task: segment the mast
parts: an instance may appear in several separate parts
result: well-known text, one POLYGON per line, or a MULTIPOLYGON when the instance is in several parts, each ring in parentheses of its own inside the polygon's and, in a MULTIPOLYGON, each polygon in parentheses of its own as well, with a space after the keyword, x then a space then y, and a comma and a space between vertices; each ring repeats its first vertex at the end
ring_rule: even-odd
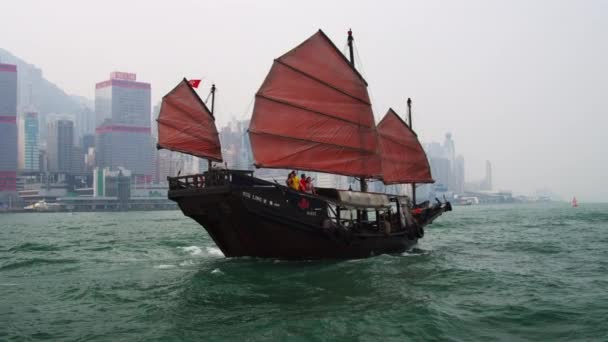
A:
POLYGON ((350 64, 351 64, 354 69, 355 67, 354 52, 353 45, 353 41, 354 39, 352 35, 352 31, 353 30, 349 29, 348 34, 348 39, 347 39, 349 50, 349 56, 350 64))
MULTIPOLYGON (((412 117, 412 113, 411 106, 412 102, 411 98, 408 97, 407 101, 408 111, 408 122, 411 130, 413 131, 412 117)), ((412 201, 413 205, 416 205, 416 183, 413 183, 411 184, 412 188, 412 201)))
POLYGON ((215 84, 212 84, 211 91, 211 111, 210 111, 213 116, 214 113, 214 107, 215 93, 216 89, 215 84))
MULTIPOLYGON (((353 41, 354 39, 352 35, 352 30, 350 29, 349 28, 347 41, 349 49, 349 60, 351 65, 355 70, 355 61, 354 56, 353 41)), ((363 192, 367 192, 367 184, 364 176, 363 176, 361 177, 360 178, 360 191, 363 192)))
MULTIPOLYGON (((216 89, 215 84, 212 84, 211 91, 211 109, 210 111, 212 116, 214 115, 214 111, 215 93, 216 89)), ((208 171, 211 171, 212 167, 212 161, 209 159, 207 159, 208 163, 208 171)))

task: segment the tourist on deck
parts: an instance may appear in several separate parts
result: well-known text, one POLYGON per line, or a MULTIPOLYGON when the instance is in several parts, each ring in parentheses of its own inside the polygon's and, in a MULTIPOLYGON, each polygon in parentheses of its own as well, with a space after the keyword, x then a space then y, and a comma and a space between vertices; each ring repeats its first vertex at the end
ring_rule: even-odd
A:
POLYGON ((307 177, 306 180, 306 192, 313 194, 316 194, 316 192, 313 184, 312 181, 311 177, 307 177))
POLYGON ((294 175, 293 171, 289 173, 287 179, 286 178, 286 183, 287 187, 292 187, 292 179, 294 175))
POLYGON ((300 179, 295 171, 293 171, 293 176, 291 179, 291 188, 296 191, 299 191, 300 179))
POLYGON ((303 173, 302 172, 300 179, 299 186, 299 190, 303 192, 307 192, 307 186, 306 179, 307 179, 305 174, 303 173))

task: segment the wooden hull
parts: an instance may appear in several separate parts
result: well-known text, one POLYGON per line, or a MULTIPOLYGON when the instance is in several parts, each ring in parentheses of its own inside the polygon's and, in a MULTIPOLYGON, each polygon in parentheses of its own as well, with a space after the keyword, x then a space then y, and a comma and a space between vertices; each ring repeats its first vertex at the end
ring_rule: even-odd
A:
POLYGON ((389 233, 378 231, 354 231, 335 226, 329 227, 323 210, 316 210, 326 204, 322 200, 315 204, 315 199, 274 186, 263 186, 226 184, 221 186, 193 189, 170 190, 169 198, 177 202, 182 212, 203 226, 226 257, 240 257, 245 256, 284 259, 337 259, 362 258, 380 254, 403 252, 415 245, 420 235, 411 231, 401 230, 389 233), (310 206, 302 209, 302 198, 307 198, 310 206))

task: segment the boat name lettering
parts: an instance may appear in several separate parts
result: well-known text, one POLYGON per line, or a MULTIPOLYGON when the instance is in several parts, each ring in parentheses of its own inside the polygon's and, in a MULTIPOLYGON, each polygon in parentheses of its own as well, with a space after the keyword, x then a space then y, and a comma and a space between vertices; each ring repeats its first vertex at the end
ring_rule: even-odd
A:
POLYGON ((280 204, 271 200, 261 197, 257 195, 252 195, 251 193, 247 192, 243 192, 242 195, 243 197, 254 200, 254 201, 259 202, 263 204, 278 208, 280 207, 280 204))

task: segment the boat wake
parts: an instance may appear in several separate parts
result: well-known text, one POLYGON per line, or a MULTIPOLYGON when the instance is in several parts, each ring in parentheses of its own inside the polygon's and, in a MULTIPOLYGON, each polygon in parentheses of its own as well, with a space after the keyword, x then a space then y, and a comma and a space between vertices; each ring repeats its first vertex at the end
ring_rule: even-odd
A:
POLYGON ((183 251, 188 253, 193 256, 205 256, 220 257, 224 257, 224 255, 219 248, 215 247, 204 247, 204 249, 200 247, 196 246, 188 246, 184 247, 176 247, 179 249, 183 251))
POLYGON ((430 250, 426 250, 418 248, 414 248, 405 252, 401 253, 401 256, 425 256, 430 255, 432 251, 430 250))

